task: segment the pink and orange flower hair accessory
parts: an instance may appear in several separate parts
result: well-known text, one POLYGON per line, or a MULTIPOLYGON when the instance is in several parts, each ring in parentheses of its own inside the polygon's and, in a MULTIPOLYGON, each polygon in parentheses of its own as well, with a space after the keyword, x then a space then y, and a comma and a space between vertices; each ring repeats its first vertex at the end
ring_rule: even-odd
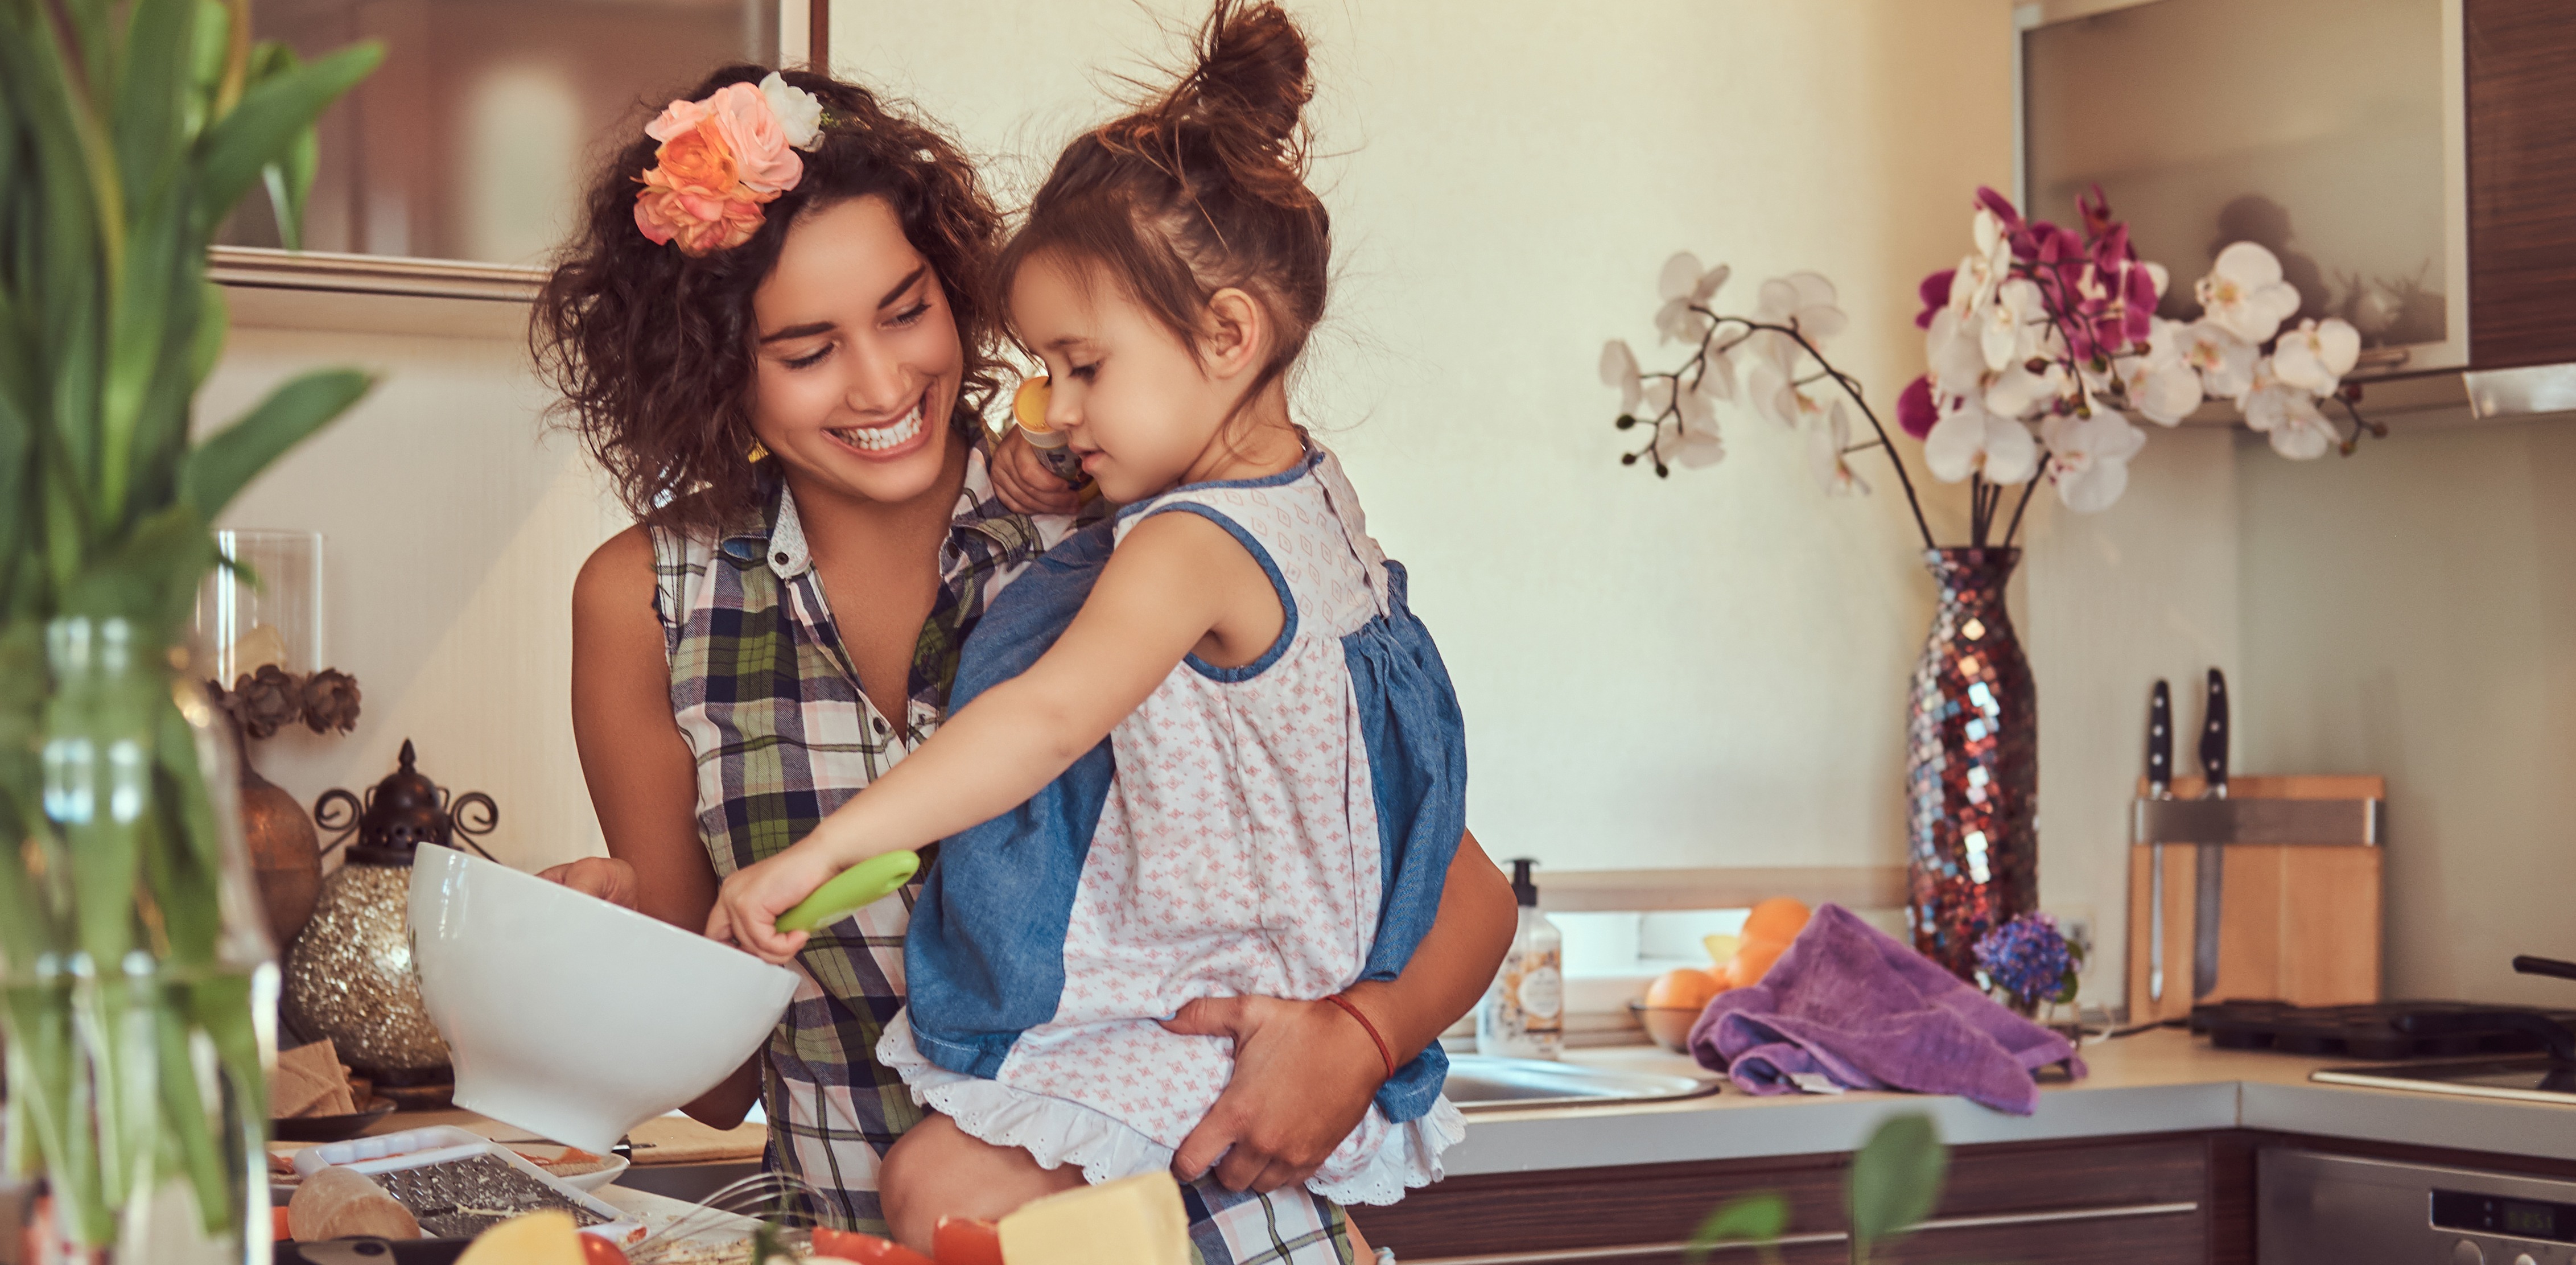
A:
POLYGON ((634 215, 639 231, 658 244, 676 243, 684 253, 695 257, 736 246, 752 237, 764 220, 763 206, 800 183, 804 166, 797 150, 811 151, 820 143, 824 111, 818 99, 772 72, 758 84, 731 83, 700 101, 673 101, 645 130, 659 144, 655 166, 642 174, 634 215))

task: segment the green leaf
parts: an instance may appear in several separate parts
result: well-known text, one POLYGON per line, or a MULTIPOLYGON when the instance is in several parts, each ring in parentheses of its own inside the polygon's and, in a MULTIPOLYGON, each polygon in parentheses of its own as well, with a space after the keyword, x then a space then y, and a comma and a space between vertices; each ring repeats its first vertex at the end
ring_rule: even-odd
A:
POLYGON ((190 356, 190 392, 202 384, 220 359, 229 331, 228 300, 220 284, 200 278, 201 292, 198 323, 195 333, 195 343, 190 356))
POLYGON ((265 166, 286 160, 299 139, 336 99, 374 70, 385 54, 381 43, 364 40, 248 88, 237 107, 208 130, 204 144, 199 191, 201 223, 209 229, 229 214, 265 166))
POLYGON ((1945 1179, 1947 1154, 1928 1115, 1907 1112, 1887 1119, 1854 1157, 1847 1190, 1854 1262, 1865 1261, 1876 1242, 1907 1230, 1930 1214, 1937 1202, 1945 1179))
POLYGON ((1767 1259, 1771 1247, 1786 1229, 1790 1209, 1785 1197, 1773 1192, 1765 1192, 1732 1200, 1712 1211, 1695 1230, 1684 1260, 1694 1262, 1706 1259, 1713 1245, 1732 1242, 1751 1242, 1763 1247, 1767 1259))
MULTIPOLYGON (((283 244, 289 250, 301 250, 306 206, 318 166, 319 150, 316 128, 306 127, 284 155, 261 170, 273 218, 283 244)), ((301 64, 291 48, 280 42, 267 40, 253 50, 251 78, 255 84, 294 70, 301 64)))
POLYGON ((150 201, 151 192, 165 187, 185 152, 191 84, 190 64, 195 52, 196 0, 135 0, 126 19, 113 132, 116 157, 128 195, 150 201))
POLYGON ((337 417, 373 386, 372 376, 353 370, 326 370, 307 374, 277 389, 247 414, 191 452, 183 478, 185 498, 211 523, 240 490, 278 457, 337 417))

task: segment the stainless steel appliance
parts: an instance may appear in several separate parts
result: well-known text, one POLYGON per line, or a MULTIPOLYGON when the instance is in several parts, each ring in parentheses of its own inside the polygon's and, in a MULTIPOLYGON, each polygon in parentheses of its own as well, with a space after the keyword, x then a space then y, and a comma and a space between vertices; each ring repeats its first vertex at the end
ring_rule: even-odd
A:
POLYGON ((2260 1265, 2564 1265, 2576 1258, 2576 1182, 2326 1154, 2287 1148, 2263 1150, 2257 1162, 2257 1260, 2260 1265))

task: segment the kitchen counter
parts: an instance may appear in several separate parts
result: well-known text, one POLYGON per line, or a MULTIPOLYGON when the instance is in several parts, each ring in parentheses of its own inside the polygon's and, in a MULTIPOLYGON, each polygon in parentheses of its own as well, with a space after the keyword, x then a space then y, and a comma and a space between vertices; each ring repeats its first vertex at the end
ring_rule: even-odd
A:
MULTIPOLYGON (((1958 1098, 1886 1093, 1757 1097, 1728 1089, 1715 1096, 1664 1103, 1480 1112, 1470 1116, 1466 1139, 1445 1156, 1450 1176, 1842 1152, 1858 1148, 1883 1118, 1899 1112, 1927 1112, 1950 1145, 2044 1141, 2243 1128, 2576 1161, 2576 1108, 2311 1083, 2309 1072, 2358 1060, 2217 1049, 2177 1029, 2153 1031, 2084 1048, 2091 1075, 2079 1082, 2044 1081, 2039 1105, 2031 1117, 2009 1116, 1958 1098)), ((1646 1072, 1707 1076, 1690 1059, 1645 1046, 1568 1051, 1567 1062, 1646 1072)))

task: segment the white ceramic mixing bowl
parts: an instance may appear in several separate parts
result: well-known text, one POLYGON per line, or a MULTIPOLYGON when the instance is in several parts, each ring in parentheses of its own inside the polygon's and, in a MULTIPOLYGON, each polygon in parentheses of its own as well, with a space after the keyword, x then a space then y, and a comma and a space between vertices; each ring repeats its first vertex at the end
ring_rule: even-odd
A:
POLYGON ((458 850, 425 845, 415 856, 408 903, 414 957, 428 1014, 452 1050, 456 1105, 585 1150, 606 1154, 631 1127, 686 1103, 718 1084, 764 1044, 796 989, 796 973, 676 927, 458 850))

